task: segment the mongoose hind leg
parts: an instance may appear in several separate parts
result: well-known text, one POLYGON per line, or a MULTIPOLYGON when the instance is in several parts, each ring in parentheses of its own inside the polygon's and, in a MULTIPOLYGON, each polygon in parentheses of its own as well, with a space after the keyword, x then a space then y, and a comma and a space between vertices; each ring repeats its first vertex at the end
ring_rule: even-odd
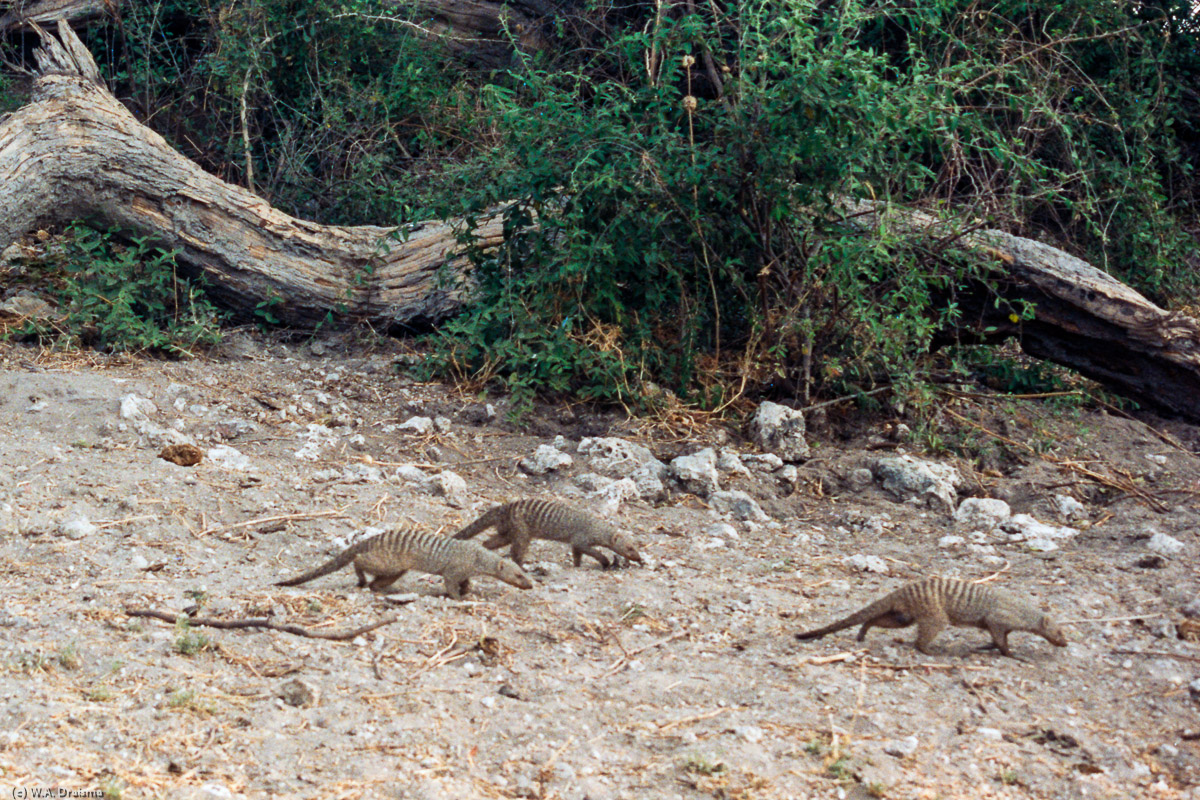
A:
POLYGON ((572 553, 574 566, 579 567, 581 564, 582 557, 585 553, 598 561, 603 569, 608 569, 613 564, 605 555, 595 548, 590 546, 576 546, 572 545, 572 553))
POLYGON ((857 641, 863 641, 871 627, 890 628, 903 628, 912 625, 915 620, 907 614, 897 611, 888 611, 863 623, 856 638, 857 641))
POLYGON ((407 570, 402 570, 395 573, 385 573, 377 575, 370 583, 370 590, 374 592, 380 592, 389 588, 407 572, 407 570))
POLYGON ((495 550, 505 546, 511 543, 511 539, 505 534, 495 534, 482 543, 487 550, 495 550))
POLYGON ((366 573, 364 571, 358 564, 354 564, 354 568, 357 578, 357 587, 362 588, 360 587, 366 586, 368 582, 366 573))

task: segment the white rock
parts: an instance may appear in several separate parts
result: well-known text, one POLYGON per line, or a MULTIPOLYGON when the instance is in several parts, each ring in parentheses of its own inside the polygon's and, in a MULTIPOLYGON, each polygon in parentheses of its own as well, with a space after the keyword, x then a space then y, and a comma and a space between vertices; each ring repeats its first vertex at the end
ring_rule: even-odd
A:
POLYGON ((919 739, 914 735, 898 740, 892 740, 886 743, 883 748, 884 752, 899 758, 904 758, 914 754, 919 744, 919 739))
POLYGON ((1161 466, 1166 464, 1168 460, 1166 456, 1159 454, 1145 454, 1144 457, 1153 463, 1161 466))
POLYGON ((989 531, 995 528, 1011 516, 1011 510, 1008 504, 1003 500, 991 498, 972 498, 963 499, 954 515, 955 526, 961 530, 978 531, 989 531))
POLYGON ((293 455, 297 460, 312 461, 318 460, 323 450, 336 444, 339 436, 331 429, 321 424, 311 423, 306 426, 305 431, 301 435, 305 442, 293 455))
POLYGON ((723 522, 718 522, 706 527, 703 532, 705 536, 712 538, 720 538, 727 541, 733 541, 740 538, 736 530, 731 524, 723 522))
POLYGON ((765 453, 763 454, 742 454, 741 460, 755 470, 767 472, 773 472, 780 469, 784 466, 784 461, 778 456, 772 453, 765 453))
POLYGON ((450 505, 454 507, 462 507, 467 489, 467 484, 461 476, 451 471, 443 471, 434 476, 430 482, 436 495, 445 497, 450 505))
POLYGON ((749 478, 751 475, 750 470, 746 468, 737 454, 728 450, 722 450, 719 454, 717 462, 717 468, 722 474, 737 476, 741 476, 749 478))
POLYGON ((842 563, 855 568, 861 571, 883 574, 889 574, 889 569, 886 563, 882 558, 873 555, 855 554, 842 559, 842 563))
POLYGON ((532 456, 521 459, 518 466, 525 472, 534 475, 541 475, 569 466, 573 461, 571 456, 558 450, 552 446, 543 444, 538 447, 532 456))
POLYGON ((809 458, 810 451, 805 439, 806 428, 803 412, 768 401, 761 404, 756 411, 750 426, 752 439, 763 450, 777 455, 785 461, 797 461, 809 458))
POLYGON ((599 492, 616 481, 614 479, 594 473, 585 473, 574 477, 574 482, 577 486, 587 492, 592 493, 599 492))
POLYGON ((353 449, 359 451, 366 449, 367 443, 365 437, 361 434, 354 434, 347 439, 347 444, 353 449))
POLYGON ((858 468, 851 471, 847 477, 848 484, 852 491, 861 492, 873 485, 874 480, 874 476, 870 470, 866 468, 858 468))
POLYGON ((775 474, 778 479, 783 483, 794 486, 800 482, 800 473, 798 468, 792 464, 787 464, 778 470, 775 474))
POLYGON ((984 739, 996 740, 997 741, 1003 740, 1003 733, 1000 729, 988 727, 980 727, 975 730, 976 735, 984 739))
POLYGON ((599 502, 599 512, 606 515, 614 513, 622 503, 640 496, 638 488, 634 481, 628 478, 613 481, 595 494, 599 502))
POLYGON ((130 564, 133 569, 138 570, 145 570, 149 565, 149 561, 144 556, 139 553, 134 553, 130 558, 130 564))
POLYGON ((710 448, 705 448, 697 452, 675 458, 669 465, 669 473, 685 490, 706 498, 719 489, 719 478, 716 468, 717 454, 710 448))
POLYGON ((665 476, 667 468, 647 447, 616 437, 584 438, 579 444, 578 453, 589 458, 593 467, 598 470, 619 477, 633 477, 632 473, 646 467, 660 480, 665 476))
POLYGON ((938 541, 938 546, 941 548, 947 548, 965 544, 966 540, 964 537, 956 535, 948 535, 941 537, 938 541))
POLYGON ((752 725, 744 725, 734 727, 734 733, 748 742, 752 744, 758 743, 764 737, 764 732, 762 728, 752 725))
POLYGON ((427 474, 422 469, 410 464, 399 466, 396 470, 395 477, 403 482, 421 484, 425 484, 428 480, 427 474))
POLYGON ((430 417, 417 416, 413 416, 397 427, 402 430, 410 430, 418 434, 427 434, 434 430, 434 422, 430 417))
POLYGON ((75 540, 83 539, 96 533, 100 529, 90 522, 86 516, 81 516, 62 522, 59 526, 59 532, 69 538, 75 540))
POLYGON ((1085 518, 1087 514, 1086 507, 1073 497, 1066 495, 1055 495, 1053 499, 1057 511, 1062 519, 1069 521, 1085 518))
POLYGON ((628 477, 636 486, 640 497, 652 501, 656 501, 666 497, 666 489, 661 478, 665 465, 659 464, 643 464, 633 471, 628 477))
POLYGON ((564 436, 560 434, 555 436, 553 443, 554 448, 562 451, 566 451, 570 444, 569 440, 564 436))
POLYGON ((375 483, 382 482, 384 476, 381 469, 371 465, 360 463, 353 463, 344 468, 342 475, 348 482, 356 482, 375 483))
POLYGON ((1071 527, 1055 526, 1040 522, 1027 514, 1017 514, 1001 523, 1000 528, 1009 534, 1009 541, 1016 543, 1023 543, 1029 549, 1039 552, 1049 552, 1057 550, 1061 544, 1075 537, 1080 531, 1071 527))
POLYGON ((709 501, 713 509, 719 513, 733 515, 736 519, 763 522, 768 521, 769 518, 754 499, 745 492, 741 491, 718 491, 711 494, 709 501))
POLYGON ((433 427, 440 433, 449 433, 452 427, 452 423, 450 419, 443 416, 438 416, 433 419, 433 427))
POLYGON ((873 474, 880 480, 884 490, 901 500, 919 497, 931 501, 948 511, 954 511, 957 487, 962 484, 962 477, 956 469, 948 465, 918 459, 905 455, 897 457, 880 458, 872 463, 873 474))
POLYGON ((1182 552, 1186 547, 1183 542, 1165 533, 1157 532, 1151 537, 1146 546, 1152 552, 1167 556, 1173 556, 1182 552))
POLYGON ((156 414, 158 410, 155 404, 148 399, 140 397, 135 394, 129 394, 120 398, 120 416, 124 419, 133 421, 138 420, 146 420, 151 414, 156 414))
POLYGON ((208 450, 205 455, 209 462, 220 467, 236 471, 247 471, 251 469, 251 463, 249 458, 233 447, 226 445, 216 445, 208 450))

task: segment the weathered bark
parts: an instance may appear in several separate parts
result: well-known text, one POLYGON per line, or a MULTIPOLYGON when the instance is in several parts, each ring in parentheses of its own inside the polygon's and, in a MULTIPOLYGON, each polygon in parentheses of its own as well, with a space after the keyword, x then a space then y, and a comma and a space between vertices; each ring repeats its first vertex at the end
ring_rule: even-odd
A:
MULTIPOLYGON (((1069 367, 1146 406, 1200 422, 1200 322, 1191 317, 1164 310, 1112 276, 1057 248, 997 230, 978 230, 957 238, 955 243, 993 255, 997 264, 986 285, 961 286, 953 298, 961 313, 959 327, 941 332, 936 344, 964 341, 992 342, 1014 337, 1028 354, 1069 367), (1034 319, 1013 321, 1009 314, 1023 301, 1034 304, 1034 319)), ((924 230, 932 234, 954 236, 946 225, 930 216, 910 211, 893 209, 882 215, 886 223, 924 230)), ((867 203, 848 203, 847 209, 860 224, 878 224, 877 207, 867 203)))
POLYGON ((109 13, 119 5, 120 0, 12 0, 8 2, 0 2, 0 9, 5 10, 0 16, 0 32, 31 25, 31 23, 44 24, 61 19, 74 22, 95 18, 109 13))
MULTIPOLYGON (((101 226, 115 226, 149 236, 166 248, 179 249, 179 262, 203 274, 217 300, 240 315, 249 315, 265 303, 279 320, 301 328, 317 326, 331 313, 340 318, 363 319, 385 329, 439 320, 457 308, 460 299, 453 285, 442 280, 460 273, 463 263, 450 257, 455 247, 454 222, 429 222, 413 225, 406 241, 388 240, 394 229, 371 226, 349 227, 319 225, 290 217, 244 189, 219 181, 170 148, 160 136, 142 125, 103 87, 90 54, 67 25, 59 21, 59 41, 44 33, 32 103, 0 122, 0 249, 40 224, 85 219, 101 226)), ((491 217, 476 230, 484 247, 501 241, 501 219, 491 217)))
POLYGON ((417 8, 419 25, 456 53, 479 65, 496 68, 508 66, 513 52, 513 39, 526 52, 544 49, 549 38, 548 34, 556 21, 562 21, 564 12, 572 7, 582 5, 576 0, 419 0, 415 4, 409 0, 394 0, 393 5, 410 15, 417 8))

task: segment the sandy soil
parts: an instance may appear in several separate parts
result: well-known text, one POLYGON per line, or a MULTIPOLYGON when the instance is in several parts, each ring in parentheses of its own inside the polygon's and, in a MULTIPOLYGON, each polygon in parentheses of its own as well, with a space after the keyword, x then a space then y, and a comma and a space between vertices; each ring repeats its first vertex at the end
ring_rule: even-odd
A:
POLYGON ((960 494, 997 497, 1049 524, 1064 525, 1053 497, 1069 495, 1084 503, 1077 534, 1053 552, 1037 552, 1000 534, 969 537, 945 510, 901 502, 851 476, 882 454, 920 451, 887 438, 899 417, 851 431, 833 417, 812 420, 814 455, 790 482, 760 471, 721 475, 722 488, 747 491, 770 518, 757 524, 721 519, 700 497, 675 490, 657 502, 625 501, 612 519, 635 536, 647 563, 602 572, 593 561, 575 569, 563 544, 534 543, 529 592, 480 577, 464 601, 448 600, 436 576, 409 574, 397 585, 398 605, 355 587, 350 569, 292 589, 271 585, 328 557, 364 528, 404 519, 450 532, 496 502, 527 495, 557 496, 591 509, 594 466, 575 449, 585 436, 619 436, 644 444, 664 461, 709 445, 743 455, 757 452, 735 423, 694 426, 687 436, 579 407, 540 408, 525 429, 506 421, 504 398, 470 397, 396 374, 397 344, 336 341, 286 344, 243 331, 206 360, 175 362, 51 354, 19 344, 0 347, 0 790, 101 789, 110 797, 691 798, 1200 798, 1200 655, 1195 624, 1180 611, 1198 598, 1200 430, 1173 421, 1009 403, 957 406, 958 412, 1004 437, 976 469, 948 458, 968 478, 960 494), (797 642, 791 634, 860 607, 908 580, 935 573, 992 581, 1069 620, 1070 645, 1060 650, 1029 634, 1013 634, 1015 659, 976 649, 988 637, 968 628, 943 633, 933 657, 912 649, 913 629, 797 642), (322 632, 350 630, 395 614, 396 621, 345 642, 266 630, 220 630, 127 616, 132 607, 231 619, 261 617, 322 632), (556 438, 574 463, 546 476, 526 476, 517 462, 556 438), (185 468, 158 457, 162 444, 183 436, 213 455, 185 468), (439 495, 438 484, 415 476, 461 475, 466 491, 439 495), (443 417, 442 428, 423 433, 398 427, 413 416, 443 417), (1102 486, 1088 472, 1131 483, 1141 495, 1102 486), (876 556, 885 574, 844 561, 853 555, 876 556), (1149 545, 1158 532, 1183 548, 1158 554, 1149 545))

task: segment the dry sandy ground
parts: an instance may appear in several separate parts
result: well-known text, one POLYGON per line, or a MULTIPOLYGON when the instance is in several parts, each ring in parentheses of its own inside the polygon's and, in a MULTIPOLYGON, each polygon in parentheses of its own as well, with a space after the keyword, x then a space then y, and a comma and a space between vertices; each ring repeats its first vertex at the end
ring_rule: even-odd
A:
POLYGON ((877 485, 853 489, 850 474, 879 455, 886 422, 852 436, 818 424, 809 438, 818 446, 792 486, 763 473, 722 476, 722 486, 754 495, 771 520, 726 528, 700 498, 677 491, 656 503, 626 501, 613 519, 635 535, 647 563, 618 569, 574 568, 563 544, 535 543, 529 592, 481 577, 464 601, 448 600, 437 577, 410 573, 398 585, 400 606, 356 588, 350 569, 292 589, 271 585, 325 559, 366 526, 406 519, 449 532, 495 502, 526 495, 558 496, 595 508, 577 478, 596 470, 574 449, 583 436, 620 436, 644 443, 664 461, 707 445, 755 453, 737 425, 697 427, 688 439, 577 407, 540 409, 525 430, 505 421, 503 399, 466 396, 397 375, 395 345, 286 344, 241 332, 206 361, 168 362, 53 355, 16 344, 0 347, 0 790, 101 789, 111 797, 580 798, 1200 798, 1199 647, 1181 609, 1197 600, 1199 539, 1196 533, 1200 431, 1181 424, 1085 411, 1047 412, 1032 403, 976 417, 1016 443, 968 476, 963 493, 1005 498, 1015 510, 1058 525, 1053 496, 1070 494, 1085 504, 1078 535, 1047 554, 997 536, 945 547, 938 540, 959 532, 945 511, 895 501, 877 485), (991 580, 1070 621, 1070 645, 1060 650, 1029 634, 1013 634, 1015 660, 977 649, 987 635, 965 628, 944 633, 933 657, 912 649, 913 630, 875 632, 861 645, 849 631, 806 643, 791 635, 865 604, 910 579, 934 573, 991 580), (221 630, 128 617, 126 608, 183 610, 225 619, 263 617, 321 632, 351 630, 394 614, 397 621, 343 642, 271 630, 221 630), (170 428, 207 449, 226 444, 241 453, 183 468, 157 457, 170 428), (575 463, 548 476, 527 477, 516 462, 556 436, 575 463), (467 482, 458 497, 396 475, 404 464, 431 476, 450 469, 467 482), (397 427, 414 415, 447 418, 449 426, 422 434, 397 427), (1082 471, 1133 481, 1143 496, 1103 488, 1082 471), (1162 557, 1146 546, 1155 532, 1177 539, 1183 551, 1162 557), (843 561, 854 554, 878 557, 888 573, 865 571, 843 561), (1012 456, 1030 441, 1061 460, 1012 456), (154 402, 137 410, 120 402, 131 394, 154 402))

